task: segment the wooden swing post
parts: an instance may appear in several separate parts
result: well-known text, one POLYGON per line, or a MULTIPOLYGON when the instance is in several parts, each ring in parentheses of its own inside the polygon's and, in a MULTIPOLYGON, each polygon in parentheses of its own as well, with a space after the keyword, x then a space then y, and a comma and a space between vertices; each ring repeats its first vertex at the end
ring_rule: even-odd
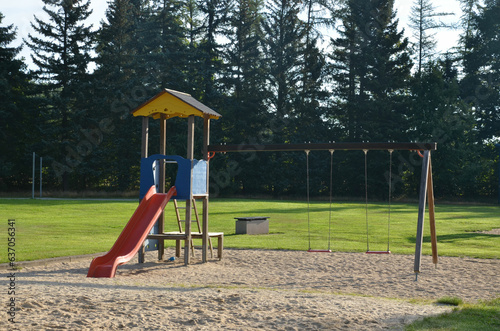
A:
POLYGON ((415 252, 414 271, 418 278, 418 273, 420 273, 423 241, 424 221, 426 200, 427 196, 429 200, 429 212, 430 226, 432 250, 433 262, 436 266, 438 261, 437 248, 437 240, 435 228, 435 223, 434 200, 432 175, 431 158, 430 150, 425 150, 423 156, 422 171, 420 188, 418 217, 417 228, 415 252))

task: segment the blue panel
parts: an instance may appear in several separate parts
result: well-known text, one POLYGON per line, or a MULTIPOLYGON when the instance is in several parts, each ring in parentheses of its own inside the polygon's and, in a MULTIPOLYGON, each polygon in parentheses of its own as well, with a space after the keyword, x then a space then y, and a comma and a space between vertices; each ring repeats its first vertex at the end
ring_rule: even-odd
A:
POLYGON ((193 177, 192 190, 194 195, 201 194, 207 194, 207 161, 203 160, 193 160, 193 177))
POLYGON ((147 193, 150 187, 155 184, 154 179, 153 166, 154 160, 147 158, 142 158, 141 160, 140 177, 140 192, 139 199, 142 200, 147 193))
MULTIPOLYGON (((178 166, 175 184, 177 194, 174 199, 185 200, 190 199, 191 195, 191 166, 193 169, 192 194, 207 194, 207 161, 201 160, 190 160, 174 155, 167 155, 155 154, 141 159, 140 180, 140 201, 145 196, 152 185, 157 185, 156 179, 160 176, 154 172, 160 167, 154 167, 157 160, 169 160, 177 162, 178 166)), ((157 250, 158 240, 145 240, 146 250, 157 250)), ((158 224, 155 224, 150 234, 158 233, 158 224)))
POLYGON ((191 161, 175 155, 166 155, 157 154, 141 159, 140 184, 140 201, 144 197, 151 186, 155 184, 154 178, 153 165, 156 160, 171 160, 177 162, 178 166, 178 171, 175 185, 177 190, 177 194, 176 198, 181 199, 189 199, 190 195, 190 173, 191 161))
POLYGON ((181 160, 177 160, 178 166, 175 184, 177 194, 175 198, 178 199, 189 199, 191 195, 191 161, 183 158, 181 160))

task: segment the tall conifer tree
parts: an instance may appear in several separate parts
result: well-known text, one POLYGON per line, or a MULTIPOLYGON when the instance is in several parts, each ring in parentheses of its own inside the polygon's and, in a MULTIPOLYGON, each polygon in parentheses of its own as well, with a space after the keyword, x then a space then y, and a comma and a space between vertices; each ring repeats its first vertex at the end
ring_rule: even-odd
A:
POLYGON ((30 85, 29 76, 26 72, 26 66, 22 60, 16 58, 21 51, 21 47, 13 47, 9 45, 16 39, 16 31, 13 25, 5 26, 1 25, 4 17, 0 12, 0 134, 0 190, 10 190, 18 188, 25 188, 30 179, 29 161, 31 157, 30 153, 40 136, 36 131, 37 116, 35 110, 37 106, 33 100, 28 98, 30 93, 30 85))
POLYGON ((158 76, 158 85, 162 88, 170 88, 178 90, 186 90, 185 84, 186 78, 185 76, 187 64, 185 62, 187 52, 186 41, 186 32, 184 29, 184 25, 181 20, 184 8, 182 3, 178 1, 168 0, 153 0, 153 9, 152 24, 154 25, 153 32, 150 37, 151 48, 153 51, 151 55, 151 59, 154 64, 155 76, 158 76))
POLYGON ((372 0, 368 2, 357 0, 349 0, 340 32, 341 36, 333 41, 334 50, 333 57, 334 62, 333 69, 336 89, 338 97, 339 125, 347 129, 347 137, 351 140, 401 140, 405 137, 404 133, 409 125, 404 120, 407 110, 404 97, 407 93, 407 82, 410 76, 411 63, 408 47, 408 40, 403 35, 403 31, 398 31, 396 18, 393 10, 394 0, 372 0))
POLYGON ((137 43, 141 5, 129 0, 115 0, 110 2, 105 17, 97 36, 97 69, 94 73, 94 93, 92 111, 92 115, 86 122, 88 127, 99 132, 100 143, 93 154, 91 167, 97 170, 100 178, 105 178, 109 186, 114 189, 124 190, 133 188, 130 183, 134 183, 139 173, 130 171, 139 157, 140 145, 140 125, 132 117, 129 112, 153 93, 145 88, 145 73, 140 70, 138 64, 141 60, 137 43), (123 163, 117 160, 128 160, 123 163))
POLYGON ((92 60, 91 53, 93 46, 94 32, 83 22, 91 15, 90 1, 68 0, 43 0, 44 4, 43 10, 49 17, 47 22, 35 16, 32 26, 39 36, 30 35, 26 42, 33 52, 32 57, 34 63, 38 68, 34 71, 47 99, 48 106, 45 112, 46 126, 44 131, 47 143, 54 147, 52 154, 55 160, 52 164, 58 178, 62 181, 63 189, 69 189, 69 173, 74 173, 88 152, 85 146, 79 146, 81 138, 78 128, 78 121, 85 117, 86 110, 81 108, 80 102, 85 98, 81 92, 89 85, 89 66, 92 60))
MULTIPOLYGON (((333 50, 332 57, 332 75, 335 94, 332 107, 332 121, 338 135, 336 140, 353 141, 406 141, 411 125, 407 119, 409 113, 408 104, 408 83, 412 64, 408 48, 408 41, 398 29, 392 0, 348 0, 342 11, 342 23, 339 29, 340 36, 332 41, 333 50)), ((347 180, 338 183, 339 189, 348 194, 359 195, 364 189, 364 183, 356 174, 362 173, 362 154, 351 154, 345 160, 346 164, 351 164, 350 170, 340 169, 346 172, 338 176, 347 180)), ((372 160, 370 167, 374 173, 383 173, 386 164, 372 160)), ((383 183, 375 185, 379 195, 383 183)))
POLYGON ((215 107, 220 100, 220 93, 221 91, 216 78, 217 74, 221 71, 221 46, 219 42, 218 37, 227 33, 228 19, 229 13, 232 12, 233 2, 229 0, 200 0, 198 4, 198 8, 204 16, 201 28, 201 38, 198 50, 202 60, 201 73, 200 78, 202 79, 201 84, 198 88, 201 92, 201 97, 204 102, 211 106, 215 107))
POLYGON ((500 12, 500 1, 496 0, 486 0, 484 6, 477 14, 473 16, 472 25, 473 29, 470 31, 465 31, 463 38, 465 45, 465 50, 463 54, 465 76, 461 82, 462 98, 474 107, 477 121, 477 128, 480 134, 481 142, 491 139, 497 139, 500 135, 500 65, 498 59, 500 56, 500 23, 498 19, 500 12))
MULTIPOLYGON (((238 0, 229 18, 230 32, 227 36, 229 41, 224 49, 224 69, 222 73, 222 79, 227 97, 225 107, 221 110, 225 120, 221 123, 225 135, 231 143, 264 143, 267 138, 266 134, 268 127, 269 118, 266 107, 265 74, 263 66, 262 38, 263 38, 261 26, 263 18, 262 14, 263 4, 261 0, 238 0)), ((252 179, 259 175, 261 165, 265 156, 257 155, 249 160, 247 156, 235 155, 236 159, 231 158, 240 164, 242 169, 241 174, 236 175, 234 185, 235 189, 242 187, 245 192, 253 192, 262 184, 252 179)))
POLYGON ((410 26, 413 30, 414 46, 416 50, 417 62, 417 69, 419 74, 423 64, 427 59, 432 59, 435 47, 437 43, 435 39, 435 33, 431 32, 437 29, 450 28, 453 26, 442 21, 441 22, 440 18, 451 15, 454 13, 444 12, 437 12, 431 0, 415 0, 410 15, 410 26))
MULTIPOLYGON (((296 0, 287 0, 283 1, 273 0, 268 2, 267 17, 263 25, 266 36, 266 57, 268 69, 269 89, 273 94, 270 101, 270 107, 277 117, 289 119, 297 115, 295 105, 298 98, 301 75, 301 64, 304 63, 305 43, 307 31, 304 24, 299 18, 300 6, 300 2, 296 0)), ((277 137, 277 141, 287 139, 280 135, 282 133, 287 137, 294 129, 289 127, 284 129, 283 132, 273 132, 277 137)))

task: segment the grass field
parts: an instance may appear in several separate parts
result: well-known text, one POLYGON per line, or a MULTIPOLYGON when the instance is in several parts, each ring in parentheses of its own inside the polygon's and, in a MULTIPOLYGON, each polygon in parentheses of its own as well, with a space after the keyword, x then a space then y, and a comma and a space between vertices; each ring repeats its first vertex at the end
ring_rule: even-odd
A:
POLYGON ((452 330, 459 331, 482 330, 500 330, 500 298, 489 301, 486 301, 475 304, 466 304, 460 303, 452 312, 445 314, 426 318, 414 322, 404 329, 408 331, 431 330, 452 330))
MULTIPOLYGON (((328 232, 331 234, 330 248, 334 251, 365 251, 367 246, 365 207, 364 203, 334 203, 332 209, 332 222, 329 230, 329 202, 314 202, 310 204, 309 223, 306 203, 298 201, 277 201, 241 199, 215 199, 210 201, 210 231, 225 232, 225 247, 270 249, 307 250, 311 241, 311 249, 328 249, 328 232), (239 216, 270 216, 270 235, 235 235, 235 219, 239 216)), ((16 257, 17 261, 102 252, 110 249, 137 206, 137 201, 64 200, 0 199, 0 217, 4 225, 0 229, 0 242, 7 242, 8 219, 16 219, 16 257)), ((436 209, 436 221, 439 254, 449 256, 465 256, 481 258, 500 258, 500 236, 482 233, 500 227, 500 206, 442 205, 437 204, 436 209)), ((391 211, 390 234, 390 250, 396 254, 414 254, 417 213, 418 206, 414 204, 393 204, 391 211)), ((368 226, 370 250, 387 250, 388 224, 388 206, 382 202, 368 205, 368 226)), ((175 231, 177 227, 172 204, 168 203, 166 210, 166 231, 175 231)), ((426 215, 423 254, 430 254, 430 240, 426 215)), ((7 255, 0 255, 0 262, 7 262, 7 255)), ((174 242, 166 242, 170 247, 174 242)))

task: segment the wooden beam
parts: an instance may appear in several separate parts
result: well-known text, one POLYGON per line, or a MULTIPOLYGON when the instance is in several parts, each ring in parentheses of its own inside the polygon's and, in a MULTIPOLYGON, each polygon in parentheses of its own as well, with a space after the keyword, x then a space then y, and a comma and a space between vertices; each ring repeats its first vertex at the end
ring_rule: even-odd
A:
POLYGON ((425 210, 427 191, 429 168, 430 151, 426 150, 424 154, 422 166, 421 180, 419 196, 419 203, 418 218, 416 240, 415 253, 414 268, 414 272, 418 275, 420 272, 422 252, 423 237, 424 223, 425 210))
MULTIPOLYGON (((208 246, 208 240, 209 242, 208 234, 209 228, 208 223, 209 215, 208 208, 209 200, 208 193, 203 199, 202 220, 202 261, 203 263, 207 262, 208 246)), ((206 169, 207 176, 206 178, 207 182, 206 186, 207 190, 206 194, 209 192, 209 172, 208 151, 208 147, 210 140, 210 117, 206 114, 204 118, 203 137, 203 160, 207 161, 207 171, 206 169)))
POLYGON ((141 158, 145 158, 148 157, 148 150, 149 130, 149 117, 143 117, 142 120, 142 128, 141 147, 141 158))
POLYGON ((437 143, 361 143, 345 143, 313 143, 291 144, 250 144, 228 145, 208 145, 208 152, 241 152, 264 151, 293 151, 316 150, 391 150, 437 150, 437 143))
POLYGON ((191 221, 192 207, 191 209, 193 195, 192 194, 192 164, 194 157, 194 133, 195 125, 194 116, 190 115, 188 118, 188 123, 187 146, 187 159, 191 160, 191 167, 190 184, 191 190, 189 199, 186 200, 185 229, 186 237, 184 249, 184 260, 186 266, 190 263, 190 256, 191 234, 191 221))
POLYGON ((437 244, 437 240, 435 222, 434 199, 432 169, 431 155, 429 151, 429 171, 428 178, 427 193, 428 199, 429 217, 429 221, 431 238, 431 242, 433 262, 437 268, 438 259, 437 244))
MULTIPOLYGON (((142 124, 141 145, 141 158, 145 158, 148 157, 148 151, 149 129, 149 117, 143 117, 142 120, 142 124)), ((145 246, 144 242, 143 242, 140 249, 138 253, 138 263, 144 263, 145 261, 145 246)))
MULTIPOLYGON (((167 128, 166 115, 161 113, 160 120, 160 149, 159 153, 165 156, 166 152, 166 144, 167 128)), ((159 162, 160 166, 159 186, 158 193, 165 193, 165 164, 162 159, 159 162)), ((164 256, 164 240, 158 240, 158 260, 163 260, 164 256)), ((164 213, 162 212, 159 217, 157 222, 158 224, 158 233, 164 233, 164 213)))

